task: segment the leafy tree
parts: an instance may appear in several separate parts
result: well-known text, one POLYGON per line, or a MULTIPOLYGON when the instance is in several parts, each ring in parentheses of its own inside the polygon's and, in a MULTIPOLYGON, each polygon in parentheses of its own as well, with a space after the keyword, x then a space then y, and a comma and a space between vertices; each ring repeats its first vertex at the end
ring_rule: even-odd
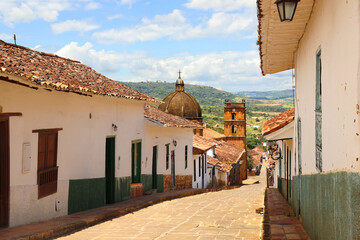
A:
POLYGON ((252 158, 249 156, 247 156, 247 168, 249 172, 251 172, 254 166, 252 158))

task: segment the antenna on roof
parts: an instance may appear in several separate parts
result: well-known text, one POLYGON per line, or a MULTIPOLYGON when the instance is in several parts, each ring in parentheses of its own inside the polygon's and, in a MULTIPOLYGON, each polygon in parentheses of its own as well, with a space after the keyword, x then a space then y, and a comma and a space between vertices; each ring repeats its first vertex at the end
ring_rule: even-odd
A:
POLYGON ((14 36, 14 43, 16 46, 16 34, 14 34, 13 38, 14 36))

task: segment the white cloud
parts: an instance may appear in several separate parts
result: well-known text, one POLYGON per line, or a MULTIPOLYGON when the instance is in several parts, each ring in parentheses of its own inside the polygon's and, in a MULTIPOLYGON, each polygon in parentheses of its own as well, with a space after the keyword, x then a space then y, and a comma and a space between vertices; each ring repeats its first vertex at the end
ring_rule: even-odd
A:
POLYGON ((221 12, 225 11, 229 11, 240 10, 244 8, 251 8, 256 6, 256 0, 210 0, 212 1, 206 0, 191 0, 187 3, 183 5, 189 8, 201 10, 207 10, 212 9, 215 11, 221 11, 221 12))
POLYGON ((0 33, 0 39, 3 40, 8 41, 13 39, 13 35, 11 34, 0 33))
POLYGON ((59 50, 56 54, 66 57, 79 60, 103 74, 107 74, 112 78, 116 80, 127 81, 154 81, 158 80, 172 82, 176 80, 179 67, 183 73, 182 77, 186 83, 193 83, 211 86, 229 91, 252 90, 284 89, 291 87, 291 73, 284 73, 262 77, 260 71, 258 53, 257 51, 249 51, 245 52, 233 51, 192 55, 187 54, 177 55, 176 57, 158 58, 150 57, 143 52, 123 53, 103 50, 99 51, 93 49, 93 45, 89 42, 80 47, 77 42, 72 42, 59 50), (120 73, 121 71, 130 72, 132 76, 125 76, 120 73))
POLYGON ((99 28, 100 26, 96 24, 92 23, 88 20, 68 20, 63 22, 52 24, 51 27, 52 31, 56 34, 59 34, 70 31, 75 31, 82 32, 80 33, 86 32, 99 28))
POLYGON ((101 6, 99 3, 90 1, 91 2, 88 2, 85 6, 85 10, 94 10, 100 8, 101 6))
POLYGON ((21 22, 29 22, 35 19, 39 18, 49 22, 56 20, 59 14, 59 12, 71 8, 71 3, 67 0, 50 0, 46 1, 40 0, 7 0, 5 1, 0 1, 0 20, 4 22, 7 25, 11 27, 16 23, 21 22))
POLYGON ((79 46, 77 42, 72 42, 65 46, 56 52, 57 55, 72 59, 78 60, 87 65, 93 68, 101 73, 113 73, 119 71, 122 67, 128 61, 134 61, 141 58, 145 57, 145 54, 141 52, 135 52, 130 54, 126 53, 121 53, 101 50, 97 51, 93 49, 93 45, 89 42, 85 43, 83 46, 79 46))
POLYGON ((120 19, 124 17, 122 14, 117 14, 113 15, 107 16, 107 19, 110 20, 120 19))
POLYGON ((153 19, 143 18, 142 23, 131 27, 127 27, 119 29, 110 29, 94 33, 93 36, 101 42, 104 43, 131 43, 139 41, 146 41, 158 39, 164 37, 180 40, 186 39, 212 37, 222 38, 231 36, 232 37, 240 38, 243 30, 248 30, 255 27, 256 25, 255 15, 251 17, 249 13, 239 14, 241 13, 214 13, 208 20, 201 24, 194 26, 187 22, 181 11, 175 9, 173 12, 165 15, 156 15, 153 19))
POLYGON ((99 41, 113 43, 111 42, 130 43, 138 41, 143 41, 154 40, 166 36, 173 36, 183 30, 186 19, 184 18, 179 10, 175 10, 171 13, 166 15, 157 15, 152 19, 143 18, 141 24, 131 27, 119 29, 112 29, 94 33, 94 37, 98 39, 99 41))
POLYGON ((132 4, 136 2, 136 0, 121 0, 120 4, 121 3, 123 5, 127 5, 132 6, 132 4))

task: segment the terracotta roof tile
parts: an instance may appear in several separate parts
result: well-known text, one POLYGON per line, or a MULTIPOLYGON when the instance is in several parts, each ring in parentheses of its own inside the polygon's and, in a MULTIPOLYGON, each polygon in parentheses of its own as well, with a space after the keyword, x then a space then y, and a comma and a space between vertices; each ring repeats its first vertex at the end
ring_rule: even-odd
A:
POLYGON ((236 164, 240 159, 242 155, 245 151, 245 149, 243 149, 230 143, 229 143, 222 140, 221 141, 217 141, 218 144, 215 151, 217 158, 219 161, 230 164, 236 164))
POLYGON ((215 152, 217 160, 223 163, 230 164, 236 164, 240 159, 243 154, 244 154, 245 150, 231 143, 226 142, 223 140, 217 140, 200 136, 194 135, 193 138, 193 147, 199 149, 203 151, 206 151, 216 145, 215 152))
POLYGON ((262 133, 263 136, 267 135, 276 131, 290 123, 294 120, 294 118, 295 108, 292 108, 268 120, 263 124, 262 133))
POLYGON ((198 124, 184 118, 183 118, 170 114, 164 112, 155 107, 154 107, 149 104, 145 104, 144 111, 144 115, 145 117, 156 121, 162 123, 165 127, 169 127, 190 128, 203 128, 198 124))
POLYGON ((225 138, 225 135, 222 134, 216 131, 209 128, 204 128, 203 131, 203 136, 209 138, 216 139, 221 140, 219 139, 225 138))
POLYGON ((152 102, 161 102, 150 96, 128 87, 116 81, 110 79, 102 75, 91 68, 77 61, 60 57, 56 55, 35 51, 25 47, 12 44, 0 40, 0 74, 3 80, 7 80, 13 76, 19 77, 26 81, 40 85, 48 89, 53 89, 59 91, 73 92, 81 94, 92 95, 92 94, 105 96, 109 96, 147 101, 152 102))
POLYGON ((200 136, 194 135, 193 138, 193 147, 198 149, 202 151, 206 151, 216 146, 217 142, 211 139, 205 138, 200 136))
POLYGON ((262 154, 264 151, 263 149, 256 147, 256 148, 249 150, 247 150, 247 155, 250 156, 253 162, 254 166, 255 166, 259 165, 262 154))
POLYGON ((219 170, 224 172, 228 172, 231 171, 232 167, 230 164, 224 163, 215 158, 209 157, 208 156, 207 161, 208 163, 214 166, 220 167, 219 168, 219 170))

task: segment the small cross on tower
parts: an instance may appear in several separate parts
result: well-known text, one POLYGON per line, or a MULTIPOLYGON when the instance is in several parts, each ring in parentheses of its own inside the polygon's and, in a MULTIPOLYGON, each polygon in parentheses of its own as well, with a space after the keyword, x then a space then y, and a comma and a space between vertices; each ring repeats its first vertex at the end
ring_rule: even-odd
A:
POLYGON ((179 78, 181 78, 181 73, 180 68, 178 74, 179 72, 179 78))

